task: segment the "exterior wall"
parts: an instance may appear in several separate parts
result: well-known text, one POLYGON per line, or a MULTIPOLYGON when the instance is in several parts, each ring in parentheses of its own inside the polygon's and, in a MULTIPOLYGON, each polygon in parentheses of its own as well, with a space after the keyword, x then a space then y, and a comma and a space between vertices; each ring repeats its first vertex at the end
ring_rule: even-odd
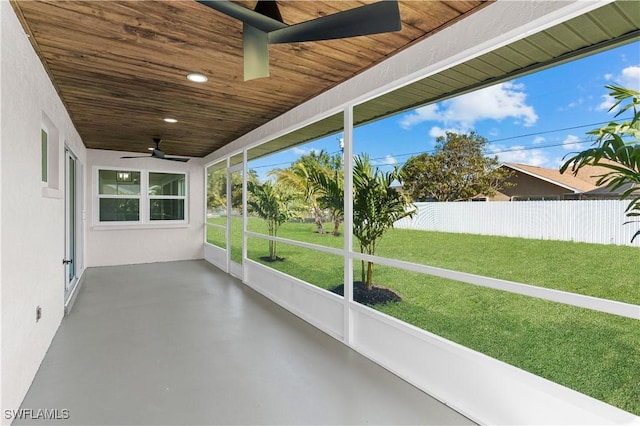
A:
POLYGON ((561 196, 565 194, 573 192, 566 188, 553 184, 523 173, 516 172, 514 176, 506 181, 515 184, 515 186, 501 190, 500 192, 508 197, 519 196, 561 196))
POLYGON ((130 159, 120 159, 124 155, 146 155, 138 153, 128 153, 88 149, 87 180, 87 262, 88 267, 197 259, 203 259, 204 205, 204 169, 201 159, 193 158, 186 163, 159 160, 150 158, 130 159), (162 172, 186 172, 188 176, 188 224, 176 225, 101 225, 96 222, 97 201, 96 197, 97 187, 95 180, 97 167, 138 169, 162 172))
POLYGON ((8 1, 0 1, 0 80, 1 100, 0 137, 2 141, 0 152, 0 182, 2 231, 0 263, 2 349, 1 354, 1 422, 7 422, 5 410, 18 409, 61 321, 64 310, 64 269, 62 262, 64 255, 64 144, 73 150, 80 163, 86 163, 86 150, 65 109, 8 1), (44 190, 41 181, 41 128, 44 116, 57 130, 57 164, 49 164, 58 170, 58 180, 52 183, 53 190, 44 190), (42 307, 42 318, 36 323, 36 306, 42 307))

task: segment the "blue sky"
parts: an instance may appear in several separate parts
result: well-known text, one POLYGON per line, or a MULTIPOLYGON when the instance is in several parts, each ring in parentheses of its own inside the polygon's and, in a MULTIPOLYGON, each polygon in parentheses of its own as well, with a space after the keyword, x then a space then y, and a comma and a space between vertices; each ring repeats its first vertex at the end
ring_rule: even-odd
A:
MULTIPOLYGON (((354 129, 354 153, 367 152, 379 167, 403 164, 413 154, 432 150, 437 136, 449 131, 464 133, 474 130, 488 140, 487 153, 498 157, 501 162, 514 162, 558 169, 564 155, 587 148, 594 141, 585 133, 612 119, 614 114, 607 112, 612 103, 605 85, 614 83, 640 91, 640 41, 604 52, 438 103, 400 114, 354 129)), ((256 169, 261 177, 273 167, 286 167, 302 154, 323 149, 331 153, 339 152, 339 135, 334 135, 251 162, 249 167, 256 169)))

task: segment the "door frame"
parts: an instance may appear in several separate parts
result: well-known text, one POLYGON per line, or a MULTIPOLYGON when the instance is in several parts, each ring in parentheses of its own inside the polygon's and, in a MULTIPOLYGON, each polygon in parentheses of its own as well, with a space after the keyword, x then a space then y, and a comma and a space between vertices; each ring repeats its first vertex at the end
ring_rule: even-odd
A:
POLYGON ((63 259, 64 271, 63 289, 65 304, 68 304, 78 287, 83 268, 83 256, 82 213, 82 207, 83 181, 81 177, 83 168, 77 157, 70 147, 65 146, 64 151, 64 257, 63 259), (73 160, 73 169, 70 168, 70 160, 73 160), (73 263, 66 263, 69 259, 73 263), (73 202, 72 206, 69 205, 73 202))

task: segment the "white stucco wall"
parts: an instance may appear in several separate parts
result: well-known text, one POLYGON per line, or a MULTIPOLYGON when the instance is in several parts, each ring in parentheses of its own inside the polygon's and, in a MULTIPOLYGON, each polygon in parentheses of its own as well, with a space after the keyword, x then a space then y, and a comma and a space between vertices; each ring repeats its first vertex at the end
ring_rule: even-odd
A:
POLYGON ((204 172, 202 160, 194 157, 185 163, 148 158, 130 159, 120 159, 121 156, 131 155, 136 156, 144 154, 89 149, 88 154, 87 177, 87 267, 132 264, 203 258, 204 206, 204 172), (128 168, 132 170, 146 170, 158 172, 186 172, 188 176, 188 224, 180 225, 127 226, 98 224, 95 211, 97 207, 96 194, 97 189, 96 178, 96 168, 128 168))
POLYGON ((6 423, 5 410, 18 409, 63 317, 64 303, 64 269, 62 262, 64 255, 64 204, 63 191, 43 191, 41 180, 40 132, 44 114, 58 131, 58 165, 49 165, 59 169, 58 181, 52 185, 64 189, 63 172, 64 145, 68 145, 82 162, 86 162, 86 150, 65 109, 8 1, 0 0, 0 85, 1 95, 0 140, 0 181, 2 232, 0 257, 1 313, 1 421, 6 423), (42 307, 42 318, 36 323, 36 306, 42 307))

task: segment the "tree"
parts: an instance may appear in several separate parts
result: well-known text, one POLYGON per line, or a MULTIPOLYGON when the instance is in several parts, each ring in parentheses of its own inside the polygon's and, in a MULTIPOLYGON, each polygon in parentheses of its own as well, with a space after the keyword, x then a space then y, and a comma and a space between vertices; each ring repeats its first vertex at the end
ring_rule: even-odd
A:
MULTIPOLYGON (((262 184, 250 179, 247 183, 248 191, 251 195, 247 202, 248 208, 253 212, 266 221, 268 229, 268 235, 276 238, 278 229, 282 224, 296 215, 295 207, 290 204, 294 197, 291 192, 282 187, 276 187, 269 180, 262 184)), ((269 258, 273 261, 277 260, 277 246, 276 241, 269 240, 269 258)))
MULTIPOLYGON (((394 222, 402 218, 413 214, 413 210, 408 210, 409 204, 404 194, 392 187, 393 182, 401 178, 399 171, 396 167, 392 172, 383 172, 371 165, 367 155, 354 157, 353 186, 354 191, 353 214, 353 232, 360 245, 360 252, 375 256, 376 246, 386 231, 393 226, 394 222)), ((370 289, 373 282, 374 266, 373 262, 366 262, 366 273, 365 269, 365 261, 361 261, 361 277, 365 289, 370 289)))
MULTIPOLYGON (((316 225, 318 233, 324 234, 325 232, 322 221, 322 208, 329 208, 333 210, 331 206, 324 205, 320 202, 320 198, 323 188, 319 187, 316 180, 312 177, 320 175, 331 175, 338 171, 342 172, 342 159, 340 155, 331 156, 324 150, 319 151, 311 151, 311 153, 303 155, 286 169, 274 169, 269 175, 275 175, 280 183, 290 186, 294 191, 302 195, 303 199, 309 204, 310 209, 314 215, 314 221, 316 225)), ((339 226, 341 220, 341 216, 337 216, 337 222, 339 226)), ((334 235, 337 235, 336 227, 334 227, 334 235)), ((336 221, 336 215, 334 215, 334 224, 336 221)))
POLYGON ((309 204, 310 209, 314 215, 314 220, 319 234, 324 234, 325 232, 322 221, 322 212, 318 200, 318 191, 311 178, 310 174, 314 172, 313 168, 306 165, 304 161, 297 161, 288 168, 284 169, 276 169, 269 173, 269 175, 275 175, 279 183, 289 186, 296 193, 301 194, 302 198, 309 204))
POLYGON ((227 188, 226 184, 227 180, 227 170, 223 168, 207 174, 207 211, 216 211, 221 209, 226 211, 227 205, 227 188))
POLYGON ((318 202, 322 207, 330 210, 334 221, 334 228, 331 235, 339 236, 339 227, 344 215, 344 172, 340 170, 315 169, 310 175, 310 179, 318 194, 318 202))
MULTIPOLYGON (((593 147, 572 156, 560 168, 561 174, 570 169, 575 175, 583 166, 592 165, 606 168, 612 171, 599 176, 596 185, 603 185, 614 191, 622 189, 620 199, 630 199, 626 212, 627 217, 640 217, 640 192, 638 185, 640 185, 640 92, 614 85, 609 85, 605 88, 611 90, 610 94, 616 101, 609 111, 612 111, 619 107, 616 117, 630 110, 634 113, 630 121, 617 122, 613 121, 598 129, 593 130, 587 133, 597 137, 593 147)), ((640 234, 639 230, 634 234, 632 241, 640 234)))
POLYGON ((436 146, 433 154, 424 153, 411 157, 402 168, 401 173, 404 183, 404 189, 414 201, 425 201, 431 199, 439 201, 451 201, 467 199, 480 194, 491 196, 501 189, 510 185, 505 180, 510 177, 512 172, 504 168, 498 168, 499 163, 497 157, 487 157, 485 152, 487 140, 472 131, 468 134, 459 134, 451 132, 446 132, 446 137, 439 136, 436 140, 436 146))

